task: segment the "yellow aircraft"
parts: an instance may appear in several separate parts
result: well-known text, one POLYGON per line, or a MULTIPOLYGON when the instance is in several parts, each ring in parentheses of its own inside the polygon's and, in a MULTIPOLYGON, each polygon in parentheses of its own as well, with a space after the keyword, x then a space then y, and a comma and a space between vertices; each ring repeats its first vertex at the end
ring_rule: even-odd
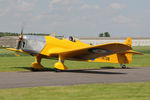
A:
POLYGON ((81 61, 94 62, 99 62, 114 63, 118 63, 123 67, 121 68, 126 68, 125 64, 131 63, 132 59, 132 54, 141 54, 141 53, 133 51, 132 48, 132 41, 130 37, 127 38, 125 43, 111 43, 96 45, 90 45, 82 42, 76 39, 77 40, 73 40, 72 36, 70 40, 63 38, 59 38, 51 36, 38 36, 24 35, 23 37, 23 32, 21 32, 21 36, 20 36, 17 49, 12 48, 8 48, 6 49, 18 52, 30 54, 30 55, 35 56, 35 63, 34 61, 31 65, 31 69, 34 70, 43 70, 44 68, 41 64, 42 57, 43 58, 58 58, 58 62, 56 64, 55 62, 54 68, 57 70, 66 70, 67 68, 64 64, 64 59, 81 61))

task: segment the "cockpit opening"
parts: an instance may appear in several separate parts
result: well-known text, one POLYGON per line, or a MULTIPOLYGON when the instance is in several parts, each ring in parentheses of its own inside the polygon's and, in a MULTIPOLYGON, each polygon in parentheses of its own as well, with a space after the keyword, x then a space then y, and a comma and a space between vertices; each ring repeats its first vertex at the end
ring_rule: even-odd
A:
POLYGON ((76 42, 72 36, 69 36, 69 40, 73 42, 76 42))

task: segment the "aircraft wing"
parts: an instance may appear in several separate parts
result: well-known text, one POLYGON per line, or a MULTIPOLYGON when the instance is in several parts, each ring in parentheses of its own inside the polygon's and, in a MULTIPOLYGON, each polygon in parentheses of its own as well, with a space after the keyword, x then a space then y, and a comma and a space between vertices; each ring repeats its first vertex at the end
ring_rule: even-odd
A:
POLYGON ((66 58, 69 59, 85 60, 89 60, 94 59, 96 58, 105 56, 117 53, 121 53, 132 49, 131 47, 125 44, 121 43, 107 43, 109 44, 105 44, 93 46, 84 47, 82 48, 62 50, 55 52, 55 51, 54 49, 52 53, 50 50, 49 56, 52 55, 50 56, 55 55, 55 56, 57 55, 61 55, 66 58))

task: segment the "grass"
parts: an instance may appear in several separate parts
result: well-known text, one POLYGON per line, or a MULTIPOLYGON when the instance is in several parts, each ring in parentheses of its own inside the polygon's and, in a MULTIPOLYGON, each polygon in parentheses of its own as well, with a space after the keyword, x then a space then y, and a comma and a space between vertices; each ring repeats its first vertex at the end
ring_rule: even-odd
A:
POLYGON ((140 82, 136 83, 120 83, 102 84, 96 84, 84 85, 66 86, 48 87, 41 87, 27 88, 23 88, 5 89, 0 89, 0 100, 149 100, 150 96, 150 82, 140 82))
MULTIPOLYGON (((1 47, 0 48, 0 57, 15 57, 16 52, 8 50, 5 49, 7 48, 1 47)), ((25 54, 20 53, 18 53, 19 55, 24 56, 30 56, 25 54)))
POLYGON ((134 49, 133 50, 144 53, 145 54, 150 54, 150 46, 136 46, 132 48, 134 49))
MULTIPOLYGON (((22 56, 17 57, 15 56, 13 51, 4 50, 6 49, 4 48, 0 48, 0 71, 27 71, 30 66, 33 61, 34 63, 34 57, 23 54, 22 55, 22 56)), ((144 55, 140 56, 142 55, 134 55, 133 60, 133 62, 132 63, 127 65, 127 67, 139 67, 143 66, 145 67, 150 66, 150 47, 134 47, 134 50, 137 51, 144 53, 144 55)), ((69 69, 81 69, 92 68, 109 67, 120 67, 120 65, 118 64, 102 63, 94 63, 88 62, 72 61, 66 60, 65 63, 65 65, 67 65, 69 69)), ((54 63, 58 61, 57 60, 49 59, 44 59, 43 58, 42 63, 46 68, 53 68, 54 63)))

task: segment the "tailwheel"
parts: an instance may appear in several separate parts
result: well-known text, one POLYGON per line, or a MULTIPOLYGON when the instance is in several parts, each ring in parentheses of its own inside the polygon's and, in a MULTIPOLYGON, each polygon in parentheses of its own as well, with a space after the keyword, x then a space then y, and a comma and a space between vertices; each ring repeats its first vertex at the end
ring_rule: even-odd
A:
POLYGON ((127 68, 126 65, 122 64, 119 65, 123 68, 121 69, 126 69, 127 68))

